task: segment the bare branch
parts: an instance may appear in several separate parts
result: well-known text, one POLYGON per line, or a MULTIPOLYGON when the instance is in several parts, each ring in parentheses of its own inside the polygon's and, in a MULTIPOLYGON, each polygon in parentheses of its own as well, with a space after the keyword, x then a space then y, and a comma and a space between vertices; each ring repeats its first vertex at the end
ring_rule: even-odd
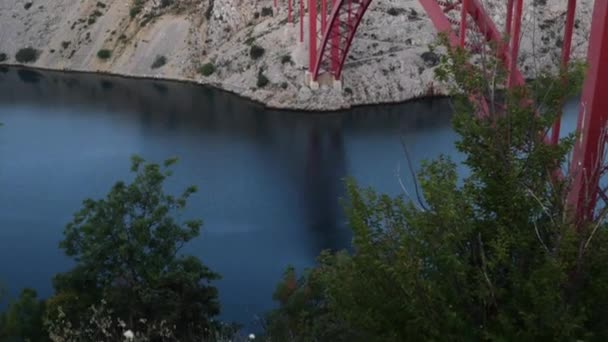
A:
POLYGON ((412 163, 407 147, 403 138, 404 137, 400 137, 400 141, 402 145, 403 150, 405 154, 407 163, 408 163, 408 167, 411 175, 414 182, 414 187, 416 195, 416 197, 420 206, 426 211, 428 211, 428 209, 425 204, 419 191, 419 187, 417 178, 412 163))
POLYGON ((415 202, 413 198, 410 194, 402 180, 400 173, 400 164, 398 164, 396 172, 396 176, 400 186, 404 194, 407 198, 416 208, 417 209, 421 211, 425 211, 425 209, 415 202))

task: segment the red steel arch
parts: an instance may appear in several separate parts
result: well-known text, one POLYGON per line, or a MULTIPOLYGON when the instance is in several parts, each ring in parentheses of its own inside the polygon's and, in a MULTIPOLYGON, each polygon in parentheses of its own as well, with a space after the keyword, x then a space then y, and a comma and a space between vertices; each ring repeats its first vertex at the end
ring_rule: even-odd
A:
MULTIPOLYGON (((511 45, 505 43, 500 32, 490 17, 485 11, 479 0, 419 0, 425 11, 438 31, 447 34, 452 45, 466 47, 472 51, 480 50, 485 43, 492 43, 499 47, 499 59, 512 70, 512 84, 523 84, 524 78, 514 62, 518 53, 519 45, 519 40, 514 40, 511 45), (481 37, 485 42, 473 41, 473 37, 481 37)), ((334 5, 322 37, 317 54, 312 54, 311 73, 315 82, 322 73, 329 73, 336 79, 340 79, 342 71, 354 37, 366 11, 373 0, 335 0, 334 5)), ((522 10, 521 5, 515 8, 515 15, 521 17, 522 10)), ((324 12, 321 10, 321 19, 324 24, 324 12)), ((518 32, 512 32, 514 36, 519 36, 518 32)), ((516 31, 520 25, 516 25, 516 31)), ((516 3, 521 4, 521 0, 516 3)))
MULTIPOLYGON (((316 57, 311 72, 313 76, 313 80, 316 81, 319 75, 325 72, 329 72, 336 79, 340 79, 342 70, 356 32, 359 25, 372 0, 335 0, 333 4, 332 11, 329 18, 329 24, 326 28, 322 38, 319 50, 320 52, 316 57)), ((325 17, 325 13, 323 11, 320 16, 325 17)))

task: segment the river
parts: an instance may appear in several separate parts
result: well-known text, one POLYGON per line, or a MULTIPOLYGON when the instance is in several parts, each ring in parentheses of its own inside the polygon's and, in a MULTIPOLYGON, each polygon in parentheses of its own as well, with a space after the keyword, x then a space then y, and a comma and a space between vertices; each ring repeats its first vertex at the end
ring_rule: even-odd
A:
MULTIPOLYGON (((149 161, 160 162, 172 156, 180 157, 173 176, 166 185, 169 191, 177 192, 192 184, 200 188, 190 201, 185 216, 204 219, 201 236, 189 243, 183 252, 195 255, 223 278, 215 284, 219 287, 223 319, 254 327, 259 316, 273 307, 272 293, 286 266, 292 265, 301 270, 312 265, 322 249, 341 249, 349 246, 350 236, 339 200, 344 196, 344 177, 351 176, 361 184, 395 196, 400 190, 397 174, 411 190, 413 186, 400 138, 404 140, 416 169, 424 159, 430 159, 444 153, 461 160, 453 146, 456 136, 450 126, 450 106, 446 99, 427 100, 387 106, 362 107, 342 112, 324 114, 272 111, 224 92, 195 85, 151 80, 137 80, 88 74, 70 74, 0 67, 0 153, 0 280, 6 283, 10 294, 15 295, 23 287, 34 287, 43 298, 52 294, 51 278, 55 273, 68 270, 73 263, 57 248, 64 228, 85 198, 102 198, 117 180, 130 180, 129 157, 136 153, 149 161)), ((575 123, 575 104, 571 104, 570 115, 566 115, 564 126, 572 128, 575 123)))

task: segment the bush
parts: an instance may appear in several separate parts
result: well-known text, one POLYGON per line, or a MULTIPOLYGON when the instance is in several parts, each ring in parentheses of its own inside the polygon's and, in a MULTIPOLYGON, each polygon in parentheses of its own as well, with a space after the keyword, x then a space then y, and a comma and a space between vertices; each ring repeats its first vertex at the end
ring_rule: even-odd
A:
POLYGON ((130 16, 131 18, 135 18, 141 11, 143 9, 144 1, 145 0, 135 0, 130 10, 130 16))
POLYGON ((15 56, 15 59, 20 63, 32 63, 36 61, 38 59, 40 52, 33 48, 29 47, 27 48, 23 48, 19 50, 15 56))
POLYGON ((203 75, 204 76, 208 76, 212 75, 215 71, 215 67, 214 64, 210 63, 206 63, 199 68, 199 73, 203 75))
POLYGON ((346 93, 348 95, 352 95, 353 93, 352 89, 348 87, 345 87, 344 89, 344 93, 346 93))
POLYGON ((67 49, 70 45, 70 42, 68 41, 63 41, 61 44, 61 45, 63 49, 67 49))
POLYGON ((100 59, 105 60, 111 58, 112 54, 111 50, 103 49, 98 51, 97 56, 100 59))
POLYGON ((33 3, 31 2, 26 2, 24 5, 24 9, 27 10, 28 10, 32 7, 33 3))
POLYGON ((5 53, 0 53, 0 62, 3 62, 7 60, 8 58, 7 54, 5 53))
POLYGON ((388 14, 392 16, 397 16, 405 12, 405 10, 404 9, 391 7, 387 11, 388 14))
MULTIPOLYGON (((130 182, 116 182, 104 198, 99 200, 87 199, 69 224, 65 228, 60 248, 76 262, 71 270, 56 275, 53 281, 55 295, 47 300, 48 318, 54 322, 67 320, 73 328, 86 330, 87 324, 91 322, 91 307, 102 303, 112 311, 115 323, 119 318, 135 331, 145 331, 146 323, 138 320, 143 317, 151 324, 162 322, 175 330, 175 341, 191 340, 192 336, 203 336, 214 325, 212 317, 219 313, 217 289, 209 283, 219 277, 202 263, 198 258, 184 254, 181 250, 185 243, 199 236, 202 220, 182 220, 181 216, 191 195, 197 191, 195 186, 188 187, 178 195, 165 193, 165 182, 172 174, 171 167, 177 159, 166 160, 162 165, 147 163, 140 157, 133 156, 131 166, 132 177, 130 182)), ((113 337, 105 340, 112 341, 119 340, 113 337)))
POLYGON ((173 4, 174 0, 161 0, 160 7, 163 8, 170 6, 173 4))
POLYGON ((214 7, 214 0, 210 0, 209 3, 209 4, 205 12, 205 17, 208 21, 209 20, 211 19, 214 7))
POLYGON ((164 56, 162 56, 158 55, 152 64, 151 67, 152 69, 156 69, 160 68, 166 64, 167 62, 167 58, 164 56))
POLYGON ((244 42, 244 44, 251 46, 255 41, 255 38, 253 37, 248 37, 244 42))
POLYGON ((283 64, 290 63, 292 60, 290 55, 285 55, 281 57, 281 63, 283 64))
POLYGON ((265 17, 268 16, 273 16, 273 9, 270 7, 263 7, 261 11, 261 16, 265 17))
POLYGON ((258 88, 262 88, 266 86, 269 82, 268 78, 264 75, 262 71, 261 70, 258 74, 258 76, 256 84, 258 88))
POLYGON ((0 339, 3 341, 47 341, 48 337, 43 324, 45 305, 43 301, 39 300, 35 290, 26 288, 21 291, 19 298, 10 302, 5 313, 0 313, 0 339))
POLYGON ((281 84, 281 88, 283 89, 287 89, 288 87, 288 83, 286 82, 282 82, 281 84))
POLYGON ((250 57, 255 60, 255 59, 259 59, 265 53, 265 49, 255 44, 251 46, 250 51, 250 57))

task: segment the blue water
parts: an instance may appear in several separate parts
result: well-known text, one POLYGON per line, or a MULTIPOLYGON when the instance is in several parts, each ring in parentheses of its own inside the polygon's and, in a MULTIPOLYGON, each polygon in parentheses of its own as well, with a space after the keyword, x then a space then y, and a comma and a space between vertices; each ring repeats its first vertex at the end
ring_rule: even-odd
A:
MULTIPOLYGON (((339 200, 344 194, 343 177, 352 176, 361 184, 394 195, 401 193, 397 176, 401 177, 411 192, 413 185, 400 139, 404 140, 416 169, 422 160, 437 157, 440 153, 451 154, 456 161, 462 159, 454 150, 455 133, 450 129, 450 108, 447 100, 429 100, 389 106, 365 107, 338 113, 324 114, 273 111, 226 93, 193 85, 89 75, 78 75, 4 68, 0 70, 0 149, 0 275, 13 296, 23 287, 33 287, 44 297, 52 294, 51 279, 55 273, 68 270, 72 264, 57 247, 65 225, 86 197, 101 198, 119 179, 129 179, 129 159, 134 153, 156 163, 172 156, 180 157, 174 176, 167 185, 168 190, 177 192, 194 183, 201 190, 190 201, 186 217, 202 218, 205 222, 201 235, 183 250, 194 255, 224 277, 215 284, 219 287, 223 319, 254 327, 259 315, 274 307, 272 293, 286 265, 293 265, 301 270, 314 264, 316 255, 323 249, 340 249, 349 246, 350 236, 339 200)), ((574 127, 576 104, 572 103, 564 122, 566 130, 574 127)))

